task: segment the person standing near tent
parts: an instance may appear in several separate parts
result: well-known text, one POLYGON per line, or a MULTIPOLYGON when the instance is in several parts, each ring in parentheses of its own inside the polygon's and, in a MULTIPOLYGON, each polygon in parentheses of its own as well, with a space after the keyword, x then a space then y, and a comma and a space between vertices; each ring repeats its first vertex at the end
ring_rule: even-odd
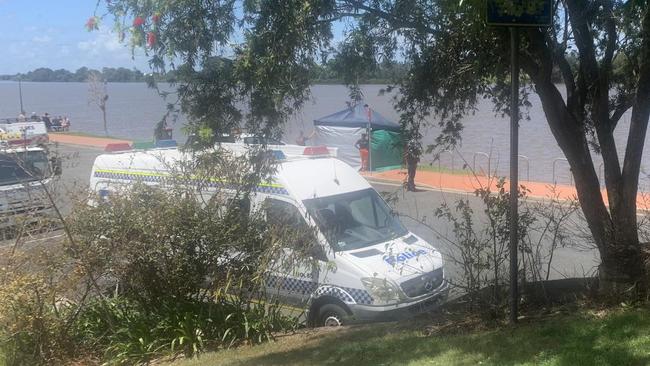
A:
POLYGON ((422 147, 418 139, 414 137, 412 137, 407 141, 404 152, 404 157, 407 167, 407 176, 406 189, 412 192, 416 191, 415 181, 415 177, 418 163, 419 163, 422 152, 422 147))
POLYGON ((361 171, 367 171, 370 169, 369 164, 369 141, 367 133, 362 133, 361 138, 355 142, 355 147, 359 150, 361 161, 361 171))
POLYGON ((305 136, 303 131, 301 130, 299 131, 299 135, 296 139, 296 144, 300 146, 306 146, 307 142, 308 141, 312 139, 315 133, 315 129, 309 136, 305 136))

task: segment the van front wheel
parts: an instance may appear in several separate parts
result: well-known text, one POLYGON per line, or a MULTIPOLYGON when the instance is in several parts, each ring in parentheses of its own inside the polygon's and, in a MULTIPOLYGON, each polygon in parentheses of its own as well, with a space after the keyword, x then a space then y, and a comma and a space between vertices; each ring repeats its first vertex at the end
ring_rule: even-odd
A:
POLYGON ((348 316, 347 312, 341 307, 335 304, 326 304, 321 306, 319 310, 319 320, 318 325, 327 327, 330 326, 340 326, 345 324, 345 321, 348 316))

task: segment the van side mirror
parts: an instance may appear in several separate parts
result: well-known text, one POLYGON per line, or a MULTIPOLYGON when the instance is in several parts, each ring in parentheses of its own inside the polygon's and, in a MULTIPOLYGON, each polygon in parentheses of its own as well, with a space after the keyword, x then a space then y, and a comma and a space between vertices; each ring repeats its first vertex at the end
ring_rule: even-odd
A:
POLYGON ((322 246, 315 244, 317 245, 314 245, 310 248, 309 253, 312 258, 320 261, 327 262, 328 260, 327 256, 324 251, 322 247, 322 246))

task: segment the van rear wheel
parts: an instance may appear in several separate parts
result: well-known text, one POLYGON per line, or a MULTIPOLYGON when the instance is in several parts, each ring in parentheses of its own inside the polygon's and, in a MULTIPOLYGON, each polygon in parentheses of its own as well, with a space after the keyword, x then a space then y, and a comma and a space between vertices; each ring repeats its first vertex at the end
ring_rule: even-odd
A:
POLYGON ((347 312, 341 307, 335 304, 325 304, 319 308, 318 324, 316 325, 320 326, 331 327, 344 325, 348 317, 347 312))

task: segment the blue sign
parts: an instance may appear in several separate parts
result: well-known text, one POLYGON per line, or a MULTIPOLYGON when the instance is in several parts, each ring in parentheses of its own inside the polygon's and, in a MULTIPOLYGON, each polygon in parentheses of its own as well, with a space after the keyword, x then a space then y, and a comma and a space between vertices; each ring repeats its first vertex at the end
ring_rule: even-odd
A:
POLYGON ((552 0, 487 0, 487 25, 515 26, 546 27, 551 26, 553 18, 552 7, 552 0))

